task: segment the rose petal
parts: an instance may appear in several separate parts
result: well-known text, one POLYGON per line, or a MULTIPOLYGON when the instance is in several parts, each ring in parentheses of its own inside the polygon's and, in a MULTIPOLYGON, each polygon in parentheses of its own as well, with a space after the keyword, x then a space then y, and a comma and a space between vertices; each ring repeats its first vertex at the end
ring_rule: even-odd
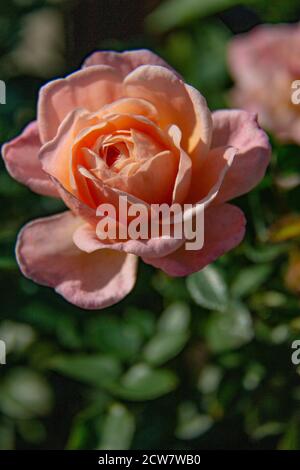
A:
POLYGON ((218 198, 218 194, 222 189, 226 176, 233 164, 237 151, 235 148, 231 147, 222 146, 213 149, 208 153, 206 158, 200 167, 199 170, 192 173, 192 180, 190 192, 187 198, 188 202, 197 203, 207 199, 211 203, 211 199, 210 195, 213 195, 214 203, 218 198))
POLYGON ((41 163, 38 158, 38 153, 41 146, 37 122, 35 121, 27 126, 19 136, 4 145, 2 149, 3 158, 8 172, 13 178, 29 187, 32 190, 40 194, 48 196, 58 197, 57 191, 53 183, 47 174, 42 169, 41 163))
POLYGON ((48 175, 52 176, 62 184, 66 190, 72 192, 73 188, 71 178, 71 167, 72 155, 71 151, 74 140, 84 125, 89 126, 95 125, 98 121, 97 117, 82 109, 76 109, 68 115, 59 128, 57 134, 54 139, 44 144, 40 150, 39 156, 43 169, 48 175))
POLYGON ((106 185, 107 185, 128 193, 148 203, 159 204, 166 202, 167 203, 171 203, 173 190, 178 169, 178 161, 177 156, 170 151, 166 150, 145 161, 136 171, 132 176, 117 175, 105 181, 106 185))
POLYGON ((222 205, 210 207, 205 211, 204 241, 204 245, 202 249, 197 251, 190 250, 186 250, 184 244, 176 251, 169 256, 153 259, 155 258, 142 257, 144 262, 162 270, 171 276, 185 276, 202 269, 207 265, 211 263, 219 257, 239 244, 244 237, 245 229, 245 219, 242 211, 235 206, 228 204, 222 204, 222 205))
POLYGON ((182 133, 182 148, 197 159, 206 152, 210 144, 211 136, 211 115, 205 100, 199 92, 191 87, 187 86, 172 72, 164 67, 147 65, 137 68, 126 77, 124 81, 124 92, 128 96, 145 99, 151 102, 155 106, 158 111, 159 119, 159 125, 164 129, 173 124, 177 125, 180 129, 182 133))
POLYGON ((178 171, 175 182, 173 192, 172 199, 172 203, 177 203, 182 204, 186 199, 188 195, 190 189, 192 174, 192 162, 188 154, 181 148, 181 144, 182 134, 180 130, 176 125, 172 125, 168 132, 172 138, 175 145, 178 149, 180 156, 178 171))
POLYGON ((96 210, 90 207, 64 188, 59 181, 52 177, 54 183, 60 196, 66 205, 71 211, 82 219, 87 222, 95 225, 97 223, 96 210))
POLYGON ((127 114, 138 115, 143 116, 154 122, 158 120, 158 114, 155 106, 148 101, 142 99, 132 98, 122 98, 102 107, 99 111, 99 116, 105 117, 109 115, 118 114, 127 114))
POLYGON ((68 113, 79 107, 84 108, 90 111, 95 111, 121 97, 121 84, 122 78, 114 68, 102 65, 85 68, 70 75, 65 78, 52 81, 41 88, 39 96, 38 107, 38 120, 40 128, 41 139, 43 143, 53 139, 60 124, 68 113))
POLYGON ((82 250, 88 253, 92 253, 96 250, 107 248, 118 251, 135 254, 135 255, 140 256, 154 257, 154 258, 168 255, 177 249, 184 241, 170 237, 151 238, 146 240, 139 239, 137 240, 129 240, 113 242, 109 240, 100 240, 96 234, 95 228, 88 224, 86 224, 79 227, 75 232, 73 238, 75 244, 82 250))
POLYGON ((189 137, 188 148, 189 153, 196 168, 198 168, 199 163, 201 163, 210 147, 211 142, 213 125, 212 124, 212 116, 205 99, 196 88, 186 84, 184 84, 191 100, 194 109, 195 117, 195 123, 193 131, 189 137))
MULTIPOLYGON (((44 171, 55 178, 69 192, 78 197, 81 188, 76 188, 74 177, 74 172, 76 172, 80 163, 75 155, 80 155, 79 149, 85 147, 90 147, 93 135, 106 134, 115 131, 116 129, 129 130, 133 128, 147 134, 152 138, 163 148, 175 148, 171 138, 150 120, 143 116, 122 114, 118 115, 110 115, 101 121, 98 113, 90 113, 82 109, 76 109, 68 115, 60 126, 54 139, 47 143, 41 148, 39 156, 44 171)), ((166 175, 169 175, 173 167, 172 164, 166 175)), ((83 202, 89 205, 89 201, 86 198, 83 202)), ((166 190, 166 186, 162 186, 162 190, 166 190)), ((140 196, 133 191, 133 195, 140 196)), ((122 186, 121 190, 126 191, 122 186)), ((175 158, 177 165, 178 163, 176 157, 175 158)))
POLYGON ((135 284, 137 260, 136 256, 109 250, 100 250, 91 254, 80 251, 73 242, 72 237, 75 230, 83 222, 69 211, 58 215, 37 220, 26 225, 19 234, 16 251, 19 265, 24 275, 36 282, 53 288, 67 300, 81 308, 90 309, 100 309, 115 304, 126 296, 132 289, 135 284))
POLYGON ((164 60, 149 50, 145 49, 139 49, 141 50, 136 50, 120 52, 108 51, 97 51, 88 56, 83 63, 83 67, 87 67, 95 65, 107 65, 117 69, 120 74, 124 77, 133 70, 142 65, 157 65, 165 67, 176 73, 164 60))
POLYGON ((228 145, 235 147, 238 151, 233 163, 225 178, 216 201, 218 203, 226 201, 250 191, 262 179, 264 175, 271 156, 271 149, 267 135, 258 125, 255 115, 245 111, 235 110, 221 110, 213 113, 213 131, 212 148, 228 145))
POLYGON ((299 46, 300 48, 300 24, 294 24, 260 25, 254 28, 250 32, 235 36, 231 41, 228 48, 228 60, 231 71, 237 81, 246 89, 250 86, 259 85, 260 81, 266 76, 270 77, 281 69, 285 69, 297 77, 300 71, 299 46))

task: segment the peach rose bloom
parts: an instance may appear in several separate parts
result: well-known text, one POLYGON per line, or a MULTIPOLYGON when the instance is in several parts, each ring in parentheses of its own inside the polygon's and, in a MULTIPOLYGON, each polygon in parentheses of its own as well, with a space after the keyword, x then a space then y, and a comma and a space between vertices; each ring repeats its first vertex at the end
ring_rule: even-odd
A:
POLYGON ((236 84, 231 94, 231 102, 236 106, 258 114, 258 118, 261 125, 271 131, 281 142, 300 143, 300 105, 294 104, 291 99, 292 93, 296 91, 291 88, 293 81, 300 79, 300 24, 280 24, 278 25, 264 25, 256 27, 248 33, 239 35, 231 40, 228 50, 228 59, 229 67, 236 84))
POLYGON ((71 303, 86 309, 98 309, 117 303, 132 290, 136 279, 138 257, 172 276, 184 276, 199 270, 241 242, 245 231, 245 219, 242 210, 226 202, 251 190, 264 175, 270 156, 270 149, 267 137, 258 126, 254 115, 239 110, 210 112, 205 100, 197 90, 187 84, 159 57, 147 50, 124 52, 95 52, 85 62, 82 69, 65 78, 50 82, 41 89, 38 102, 37 120, 28 125, 20 136, 4 145, 3 154, 7 169, 12 176, 39 194, 61 198, 68 208, 67 212, 33 221, 26 225, 19 234, 16 250, 18 263, 24 275, 36 282, 53 288, 71 303), (206 200, 204 247, 198 251, 185 251, 185 240, 158 237, 146 240, 102 240, 97 235, 96 228, 99 221, 96 212, 101 202, 117 205, 120 194, 127 195, 129 200, 148 205, 152 203, 199 203, 206 200))

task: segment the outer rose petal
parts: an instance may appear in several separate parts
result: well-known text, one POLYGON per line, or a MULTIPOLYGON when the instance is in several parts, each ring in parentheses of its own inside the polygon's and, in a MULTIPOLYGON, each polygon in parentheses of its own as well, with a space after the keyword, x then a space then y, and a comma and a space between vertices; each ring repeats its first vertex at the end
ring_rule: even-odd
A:
POLYGON ((210 207, 205 211, 205 222, 204 245, 202 249, 198 251, 186 250, 184 245, 175 252, 168 256, 154 259, 143 257, 143 261, 153 266, 161 269, 168 274, 172 276, 185 276, 200 270, 240 243, 244 236, 245 230, 245 219, 241 210, 235 206, 227 204, 210 207))
POLYGON ((248 192, 257 185, 264 175, 271 156, 271 149, 267 135, 258 125, 255 114, 249 113, 245 111, 235 110, 221 110, 213 113, 213 129, 212 148, 229 145, 236 148, 239 152, 235 157, 232 165, 225 177, 224 181, 215 202, 224 202, 248 192))
POLYGON ((16 249, 18 262, 23 273, 27 277, 41 284, 52 287, 67 300, 81 308, 90 309, 99 309, 115 304, 126 296, 132 289, 135 284, 137 260, 136 256, 109 250, 100 250, 91 254, 84 253, 77 248, 73 242, 72 237, 75 229, 83 222, 69 211, 55 216, 39 219, 28 224, 20 231, 16 249))
POLYGON ((42 87, 40 91, 38 105, 38 119, 42 143, 44 143, 54 138, 60 123, 61 123, 68 113, 79 107, 84 108, 90 111, 95 111, 99 109, 103 106, 116 100, 121 97, 121 84, 122 78, 115 69, 104 65, 90 67, 76 72, 62 79, 55 80, 42 87))
POLYGON ((94 116, 83 109, 79 108, 75 108, 61 124, 54 139, 49 141, 43 145, 39 153, 39 156, 43 170, 49 175, 52 176, 60 182, 68 191, 72 191, 71 170, 71 151, 74 140, 84 126, 88 127, 96 124, 97 120, 94 116))
POLYGON ((61 198, 68 208, 77 216, 87 222, 93 224, 97 223, 96 211, 92 208, 87 205, 68 191, 61 185, 59 181, 52 177, 54 183, 61 198))
POLYGON ((74 233, 73 238, 75 244, 82 250, 88 253, 91 253, 97 250, 105 248, 109 248, 113 250, 134 254, 138 256, 157 257, 165 256, 171 253, 182 245, 183 241, 179 239, 175 239, 170 237, 152 238, 145 240, 133 240, 121 241, 113 243, 109 243, 109 241, 99 239, 96 234, 96 229, 88 224, 80 226, 74 233))
POLYGON ((83 67, 87 67, 95 65, 107 65, 117 69, 122 76, 124 77, 133 70, 142 65, 157 65, 165 67, 176 73, 161 57, 146 49, 139 49, 141 50, 136 50, 120 52, 108 51, 97 51, 88 56, 83 63, 83 67))
POLYGON ((41 163, 38 158, 38 153, 41 146, 37 122, 35 121, 27 126, 19 136, 2 146, 2 152, 7 170, 12 177, 21 183, 26 185, 32 190, 40 194, 48 196, 59 197, 55 186, 47 174, 42 169, 41 163))

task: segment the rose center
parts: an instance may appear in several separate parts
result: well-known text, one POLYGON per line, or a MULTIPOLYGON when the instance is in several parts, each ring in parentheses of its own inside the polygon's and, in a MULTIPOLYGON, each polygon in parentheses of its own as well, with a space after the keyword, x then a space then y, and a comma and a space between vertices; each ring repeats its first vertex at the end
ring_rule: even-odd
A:
POLYGON ((120 156, 120 151, 116 146, 112 145, 111 144, 104 152, 104 159, 108 167, 110 167, 117 161, 120 156))

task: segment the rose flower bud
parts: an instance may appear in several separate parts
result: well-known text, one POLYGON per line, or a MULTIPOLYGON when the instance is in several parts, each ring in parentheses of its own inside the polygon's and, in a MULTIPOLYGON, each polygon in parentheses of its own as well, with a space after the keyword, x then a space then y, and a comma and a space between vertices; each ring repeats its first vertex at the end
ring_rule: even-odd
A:
POLYGON ((239 244, 245 233, 245 217, 240 209, 228 203, 230 199, 250 191, 264 175, 270 156, 270 148, 267 136, 258 126, 255 115, 239 110, 210 112, 202 95, 194 88, 186 84, 178 74, 159 57, 147 50, 124 52, 95 52, 85 62, 82 69, 64 78, 47 83, 40 91, 38 103, 37 120, 28 125, 19 137, 5 144, 2 150, 7 169, 15 179, 27 185, 37 193, 62 199, 69 209, 60 214, 36 220, 26 225, 19 234, 16 250, 18 263, 23 274, 36 282, 53 288, 71 303, 85 309, 100 309, 118 302, 132 290, 136 278, 138 258, 172 276, 184 276, 199 270, 239 244), (186 218, 193 218, 201 204, 205 205, 204 222, 204 246, 197 250, 186 250, 185 237, 159 236, 142 239, 113 239, 102 237, 99 228, 99 208, 101 204, 110 204, 117 209, 120 195, 128 197, 128 204, 137 203, 148 210, 151 204, 193 204, 193 210, 185 213, 186 218))

